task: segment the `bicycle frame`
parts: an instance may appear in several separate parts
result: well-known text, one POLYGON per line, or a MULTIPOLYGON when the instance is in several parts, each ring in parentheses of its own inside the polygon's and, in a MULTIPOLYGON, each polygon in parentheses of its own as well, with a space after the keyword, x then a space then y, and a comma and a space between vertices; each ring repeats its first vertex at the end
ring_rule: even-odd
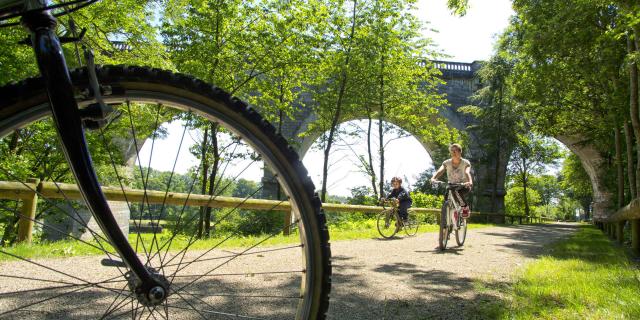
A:
POLYGON ((447 217, 448 218, 447 225, 451 226, 456 224, 458 221, 453 216, 453 212, 461 212, 461 207, 456 200, 453 194, 453 190, 448 188, 447 193, 447 204, 449 208, 448 212, 447 217))
POLYGON ((22 23, 31 33, 31 39, 40 72, 44 79, 49 98, 53 118, 65 156, 77 181, 81 193, 90 211, 97 221, 101 229, 112 243, 128 267, 140 282, 135 289, 136 293, 145 295, 152 304, 157 304, 166 298, 167 289, 157 280, 153 278, 150 272, 142 263, 129 243, 127 238, 120 229, 101 190, 99 181, 93 167, 91 157, 85 139, 81 113, 76 103, 69 73, 59 40, 55 32, 57 21, 46 9, 48 1, 27 0, 27 8, 41 8, 29 11, 22 17, 22 23))

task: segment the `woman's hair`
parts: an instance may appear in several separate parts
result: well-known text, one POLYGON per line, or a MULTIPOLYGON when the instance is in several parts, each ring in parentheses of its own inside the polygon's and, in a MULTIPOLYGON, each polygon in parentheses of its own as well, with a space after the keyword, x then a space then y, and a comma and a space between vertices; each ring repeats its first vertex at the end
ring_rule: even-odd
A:
POLYGON ((394 181, 398 181, 401 185, 402 184, 402 180, 401 178, 396 176, 397 177, 393 177, 391 180, 392 184, 394 181))
POLYGON ((462 153, 462 148, 460 144, 454 143, 449 146, 449 151, 453 150, 451 149, 455 149, 459 150, 460 153, 462 153))

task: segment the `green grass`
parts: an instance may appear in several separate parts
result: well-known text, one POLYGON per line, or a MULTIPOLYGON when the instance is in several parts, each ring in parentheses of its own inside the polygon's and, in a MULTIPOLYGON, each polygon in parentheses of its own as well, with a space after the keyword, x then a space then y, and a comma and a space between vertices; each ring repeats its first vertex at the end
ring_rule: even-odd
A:
MULTIPOLYGON (((61 241, 44 243, 22 244, 0 249, 11 254, 24 258, 47 258, 104 254, 100 249, 76 240, 61 241)), ((343 223, 329 228, 331 241, 379 238, 375 220, 343 223)), ((189 250, 208 249, 222 242, 220 248, 244 248, 254 245, 268 236, 235 236, 228 239, 224 237, 215 237, 207 239, 201 239, 193 243, 189 250)), ((273 246, 300 243, 296 232, 289 236, 279 235, 272 237, 260 244, 260 246, 273 246)), ((188 235, 177 235, 171 243, 171 250, 176 251, 186 247, 190 239, 188 235)), ((420 225, 418 233, 435 232, 439 229, 437 225, 420 225)), ((141 242, 145 244, 147 251, 152 242, 153 234, 141 234, 141 242)), ((166 228, 162 233, 157 235, 158 241, 161 245, 172 236, 166 228)), ((468 229, 485 228, 493 225, 470 224, 468 229)), ((137 234, 129 234, 129 241, 134 247, 137 240, 137 234)), ((5 254, 0 254, 0 261, 15 259, 5 254)), ((110 246, 106 246, 107 251, 115 252, 110 246)), ((142 246, 138 244, 138 251, 143 252, 142 246)), ((398 236, 404 236, 404 232, 400 232, 398 236)), ((154 245, 154 252, 157 251, 157 245, 154 245)), ((91 244, 96 245, 96 241, 90 241, 91 244)))
POLYGON ((520 319, 640 319, 640 273, 635 265, 631 265, 623 249, 615 246, 601 231, 592 226, 583 225, 577 233, 570 238, 550 246, 549 254, 527 265, 518 273, 516 282, 502 292, 507 296, 506 301, 490 301, 480 304, 479 311, 485 318, 520 319))

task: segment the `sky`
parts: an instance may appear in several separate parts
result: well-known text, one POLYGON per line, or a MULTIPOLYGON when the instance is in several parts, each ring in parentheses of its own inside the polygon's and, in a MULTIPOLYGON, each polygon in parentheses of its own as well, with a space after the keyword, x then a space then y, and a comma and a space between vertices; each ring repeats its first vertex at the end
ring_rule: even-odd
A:
POLYGON ((433 39, 440 52, 451 56, 442 60, 464 62, 472 62, 476 60, 487 60, 492 54, 496 36, 502 32, 508 25, 510 16, 514 13, 511 7, 511 0, 470 0, 470 8, 465 16, 461 17, 452 15, 446 5, 447 0, 418 0, 415 14, 423 21, 428 22, 428 28, 423 34, 427 37, 433 39))
MULTIPOLYGON (((470 0, 470 8, 464 17, 453 16, 446 6, 446 0, 418 0, 415 13, 421 21, 429 22, 423 36, 433 39, 437 51, 447 56, 439 59, 448 61, 469 62, 477 60, 487 60, 492 54, 496 36, 508 25, 509 17, 513 13, 510 0, 470 0)), ((421 172, 433 166, 431 159, 420 143, 413 136, 392 141, 388 146, 385 157, 386 177, 399 176, 405 178, 405 187, 414 183, 421 172)), ((364 141, 351 141, 352 151, 348 148, 337 148, 331 155, 331 168, 328 180, 328 190, 331 195, 349 196, 351 188, 370 184, 364 174, 360 173, 354 153, 362 154, 366 151, 364 141)), ((170 134, 166 139, 156 142, 155 149, 169 156, 161 157, 154 155, 151 166, 160 170, 171 170, 182 134, 181 123, 168 124, 170 134)), ((322 161, 323 157, 322 152, 313 147, 302 159, 317 189, 321 188, 322 161)), ((189 166, 198 162, 188 151, 188 146, 192 144, 197 133, 188 133, 180 151, 180 161, 175 171, 185 173, 189 166)), ((142 149, 140 158, 146 163, 151 150, 151 144, 146 142, 142 149)), ((260 169, 253 168, 242 177, 259 181, 260 169)), ((242 168, 242 163, 235 163, 238 168, 242 168)))

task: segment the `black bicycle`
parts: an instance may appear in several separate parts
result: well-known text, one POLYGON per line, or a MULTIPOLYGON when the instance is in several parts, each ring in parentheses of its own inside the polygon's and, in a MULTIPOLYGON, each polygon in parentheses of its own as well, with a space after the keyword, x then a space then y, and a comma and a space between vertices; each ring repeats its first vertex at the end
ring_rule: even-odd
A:
MULTIPOLYGON (((445 199, 441 210, 439 236, 439 246, 440 250, 445 250, 447 246, 449 238, 452 232, 454 232, 458 246, 463 246, 466 240, 467 228, 467 217, 462 216, 462 208, 452 193, 466 186, 464 184, 452 183, 447 183, 445 190, 445 199)), ((438 181, 437 184, 444 184, 444 182, 438 181)))
POLYGON ((400 230, 404 230, 408 236, 416 236, 419 226, 419 224, 415 212, 410 207, 408 210, 408 216, 406 221, 402 221, 398 209, 398 205, 395 199, 384 200, 383 198, 380 202, 384 209, 378 216, 377 221, 377 228, 380 235, 384 238, 393 238, 400 230))
POLYGON ((328 235, 319 199, 314 193, 314 187, 298 156, 276 132, 255 110, 220 89, 190 76, 146 67, 94 66, 90 52, 86 56, 86 68, 68 71, 60 43, 82 41, 82 36, 59 38, 56 34, 57 17, 85 7, 96 0, 72 0, 64 2, 1 0, 0 5, 1 26, 23 25, 28 30, 41 76, 0 88, 0 145, 5 155, 32 159, 41 166, 52 165, 27 147, 36 143, 44 147, 50 157, 64 154, 66 161, 63 167, 47 167, 40 179, 52 181, 53 192, 42 184, 24 183, 29 177, 6 158, 0 163, 0 176, 7 180, 20 182, 22 192, 36 194, 40 211, 32 217, 19 209, 19 200, 0 200, 0 211, 11 214, 9 223, 0 225, 3 234, 19 219, 29 219, 38 226, 42 236, 55 233, 102 256, 75 256, 73 247, 56 259, 42 259, 11 247, 0 247, 0 318, 80 318, 84 319, 123 318, 149 319, 229 317, 257 319, 270 318, 322 319, 328 307, 331 268, 328 235), (198 166, 184 174, 176 172, 177 163, 185 157, 189 135, 199 135, 199 140, 214 139, 223 150, 203 150, 198 166), (265 173, 262 182, 234 196, 244 199, 232 207, 214 208, 222 195, 231 195, 248 168, 258 168, 265 173), (178 124, 181 137, 176 153, 153 154, 155 143, 167 130, 161 123, 178 124), (277 202, 270 212, 247 212, 244 208, 271 186, 275 186, 277 202), (265 217, 287 209, 293 216, 282 225, 282 216, 276 215, 279 227, 271 227, 252 237, 246 237, 246 230, 262 230, 265 217), (151 169, 154 157, 173 162, 173 168, 160 183, 150 183, 157 172, 151 169), (130 215, 134 233, 126 235, 115 211, 130 215), (268 245, 284 228, 293 234, 284 245, 268 245), (45 220, 52 215, 65 222, 65 227, 45 220), (152 225, 155 233, 143 235, 142 224, 152 225), (101 186, 107 184, 115 186, 107 198, 101 186), (189 207, 188 199, 198 199, 198 207, 189 207), (74 201, 72 194, 81 192, 83 201, 74 201), (153 119, 153 125, 142 125, 140 119, 153 119), (213 167, 223 156, 231 160, 213 167), (149 147, 150 152, 142 154, 144 140, 149 147), (105 165, 97 167, 92 156, 105 165), (134 195, 128 189, 139 189, 134 195))

